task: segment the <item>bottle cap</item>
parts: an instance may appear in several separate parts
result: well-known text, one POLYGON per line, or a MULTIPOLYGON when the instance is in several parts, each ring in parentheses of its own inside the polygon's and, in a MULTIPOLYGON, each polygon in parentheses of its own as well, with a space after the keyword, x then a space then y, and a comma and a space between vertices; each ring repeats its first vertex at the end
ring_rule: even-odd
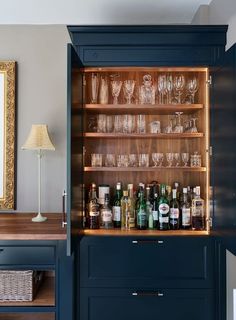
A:
POLYGON ((123 196, 128 196, 128 191, 126 190, 123 191, 123 196))
POLYGON ((121 182, 117 182, 116 187, 117 190, 121 190, 121 182))
POLYGON ((92 188, 96 188, 96 184, 94 183, 92 183, 91 186, 92 188))
POLYGON ((183 188, 183 193, 187 194, 187 188, 183 188))

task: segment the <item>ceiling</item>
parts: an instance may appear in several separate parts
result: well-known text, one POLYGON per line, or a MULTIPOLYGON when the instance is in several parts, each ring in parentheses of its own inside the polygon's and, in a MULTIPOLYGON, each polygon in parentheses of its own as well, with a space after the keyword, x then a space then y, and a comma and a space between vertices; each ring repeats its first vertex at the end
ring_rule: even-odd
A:
POLYGON ((211 0, 20 0, 1 1, 0 20, 0 24, 78 24, 82 25, 109 24, 115 25, 118 24, 160 24, 191 23, 193 17, 199 6, 203 4, 208 5, 211 0))

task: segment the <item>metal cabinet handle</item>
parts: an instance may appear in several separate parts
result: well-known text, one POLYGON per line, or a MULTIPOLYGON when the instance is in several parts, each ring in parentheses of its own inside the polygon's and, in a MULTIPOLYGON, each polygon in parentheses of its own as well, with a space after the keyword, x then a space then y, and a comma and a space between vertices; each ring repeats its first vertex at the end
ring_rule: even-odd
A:
POLYGON ((164 295, 164 293, 157 291, 158 292, 154 291, 138 291, 136 292, 132 292, 132 296, 150 296, 163 297, 164 295))
POLYGON ((67 194, 65 190, 64 189, 62 196, 62 225, 63 229, 67 224, 66 219, 66 200, 67 194))
POLYGON ((133 240, 132 243, 135 244, 164 244, 164 241, 162 240, 133 240))

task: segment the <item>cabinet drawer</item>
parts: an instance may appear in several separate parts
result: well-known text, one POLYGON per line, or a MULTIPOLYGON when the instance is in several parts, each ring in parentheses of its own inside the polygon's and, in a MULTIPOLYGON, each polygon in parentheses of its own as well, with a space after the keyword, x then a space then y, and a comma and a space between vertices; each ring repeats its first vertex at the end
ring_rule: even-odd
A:
POLYGON ((132 287, 136 286, 149 287, 157 286, 173 288, 209 288, 213 286, 213 249, 211 243, 211 239, 207 237, 171 237, 149 238, 117 237, 84 237, 81 242, 80 247, 80 271, 81 287, 132 287))
POLYGON ((23 246, 0 246, 0 266, 3 265, 41 265, 54 264, 55 262, 55 249, 53 246, 51 247, 23 246))
POLYGON ((82 288, 80 292, 80 319, 83 320, 121 320, 128 320, 132 319, 139 320, 151 320, 155 319, 166 320, 210 320, 214 319, 214 314, 213 291, 209 289, 166 289, 147 291, 139 291, 136 289, 90 289, 82 288))

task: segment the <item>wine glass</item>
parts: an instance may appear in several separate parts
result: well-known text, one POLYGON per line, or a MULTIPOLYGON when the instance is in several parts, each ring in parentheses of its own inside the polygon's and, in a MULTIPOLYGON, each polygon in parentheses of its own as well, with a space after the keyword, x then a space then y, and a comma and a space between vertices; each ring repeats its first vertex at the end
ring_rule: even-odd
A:
POLYGON ((159 75, 158 80, 157 88, 159 92, 159 102, 160 104, 164 104, 164 97, 166 92, 167 86, 166 88, 167 83, 166 80, 166 76, 164 75, 159 75))
POLYGON ((174 129, 174 132, 177 133, 183 133, 183 126, 181 124, 181 114, 182 116, 183 112, 175 112, 177 119, 177 123, 174 129))
POLYGON ((181 154, 182 156, 182 160, 184 164, 184 167, 187 167, 188 165, 189 157, 189 153, 183 153, 181 154))
POLYGON ((183 92, 185 83, 185 79, 183 74, 179 75, 174 77, 174 81, 173 83, 174 89, 176 93, 176 100, 178 104, 181 104, 181 96, 183 92))
POLYGON ((152 153, 152 160, 154 164, 154 167, 157 167, 158 163, 158 153, 152 153))
POLYGON ((133 95, 135 85, 135 81, 133 80, 125 80, 123 86, 123 90, 125 97, 127 101, 127 104, 131 104, 131 99, 133 95))
POLYGON ((167 78, 166 83, 167 99, 167 103, 170 104, 172 103, 172 96, 173 84, 172 75, 169 75, 167 78))
POLYGON ((99 80, 99 75, 95 73, 92 73, 91 84, 91 94, 92 96, 91 103, 96 104, 97 102, 98 96, 99 80))
POLYGON ((196 126, 196 122, 197 118, 192 118, 191 121, 192 121, 192 125, 190 129, 190 132, 193 133, 197 133, 198 131, 197 127, 196 126))
POLYGON ((174 153, 175 166, 178 167, 180 164, 180 154, 178 153, 174 153))
POLYGON ((166 158, 168 165, 168 167, 172 167, 173 162, 174 158, 174 153, 166 153, 166 158))
POLYGON ((194 103, 194 101, 195 95, 198 89, 198 82, 195 76, 193 79, 188 80, 186 87, 190 94, 190 99, 191 103, 195 104, 194 103))
POLYGON ((118 99, 121 89, 122 85, 122 81, 118 80, 112 80, 111 83, 112 92, 113 100, 113 104, 118 104, 118 99))

